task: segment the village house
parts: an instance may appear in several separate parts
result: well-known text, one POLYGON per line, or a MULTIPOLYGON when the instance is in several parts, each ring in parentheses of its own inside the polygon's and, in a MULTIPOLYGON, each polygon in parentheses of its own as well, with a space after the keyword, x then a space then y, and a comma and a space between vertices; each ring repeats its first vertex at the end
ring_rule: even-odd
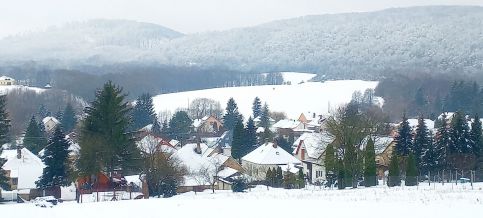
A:
POLYGON ((6 86, 15 85, 15 80, 13 78, 6 76, 1 76, 0 79, 0 86, 6 86))
POLYGON ((278 135, 283 137, 289 141, 301 136, 303 133, 308 132, 314 132, 314 131, 304 128, 306 127, 301 121, 288 119, 284 119, 279 121, 272 126, 272 127, 278 135))
POLYGON ((184 181, 178 186, 178 193, 182 193, 192 191, 200 191, 211 188, 211 183, 214 182, 214 189, 230 190, 234 178, 244 173, 244 170, 239 163, 230 156, 219 153, 217 149, 211 148, 204 143, 191 143, 185 145, 173 154, 173 158, 177 158, 187 168, 188 174, 184 177, 184 181))
MULTIPOLYGON (((388 171, 389 167, 390 159, 394 150, 396 142, 393 137, 389 136, 380 136, 374 138, 374 147, 376 155, 375 160, 376 161, 377 175, 378 179, 385 179, 386 175, 386 171, 388 171)), ((368 137, 363 141, 362 145, 364 149, 367 144, 368 138, 368 137)))
POLYGON ((193 126, 200 137, 219 136, 224 132, 223 129, 223 125, 221 121, 215 117, 213 116, 205 116, 204 118, 198 119, 193 120, 193 126))
POLYGON ((247 174, 257 180, 265 180, 267 170, 270 168, 280 167, 291 164, 296 167, 301 167, 301 161, 296 158, 286 151, 278 146, 276 143, 267 142, 254 150, 248 154, 241 158, 243 168, 246 170, 247 174))
POLYGON ((325 151, 327 146, 334 142, 335 137, 327 132, 321 133, 305 133, 296 140, 293 145, 294 147, 293 155, 302 162, 303 170, 304 173, 307 177, 310 183, 327 179, 325 173, 324 159, 325 151))
POLYGON ((32 195, 36 188, 36 184, 35 183, 42 174, 45 167, 41 159, 27 149, 19 146, 17 149, 4 150, 1 154, 2 158, 6 159, 5 164, 1 167, 6 171, 6 175, 9 180, 8 182, 10 186, 11 190, 16 191, 20 197, 26 200, 30 200, 33 196, 32 195))
POLYGON ((56 126, 60 124, 60 121, 59 121, 54 117, 49 116, 44 118, 43 117, 42 121, 44 125, 46 132, 50 133, 54 131, 56 127, 56 126))
POLYGON ((325 130, 325 125, 326 117, 325 117, 322 115, 314 113, 307 113, 311 116, 307 116, 303 113, 302 112, 298 119, 298 121, 299 121, 303 123, 305 128, 309 130, 311 130, 315 132, 320 132, 324 130, 325 130))
POLYGON ((172 145, 169 140, 159 136, 157 136, 150 132, 147 132, 143 134, 142 135, 136 142, 137 147, 141 150, 141 152, 145 153, 162 152, 166 154, 170 154, 168 156, 176 152, 176 145, 172 145))

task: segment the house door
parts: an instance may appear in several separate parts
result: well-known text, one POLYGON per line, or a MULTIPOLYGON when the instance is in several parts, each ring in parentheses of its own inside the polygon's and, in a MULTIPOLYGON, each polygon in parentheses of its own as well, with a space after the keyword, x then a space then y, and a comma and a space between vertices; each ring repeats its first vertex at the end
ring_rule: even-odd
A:
POLYGON ((310 183, 312 183, 312 169, 313 171, 312 166, 312 164, 310 163, 306 163, 307 165, 307 169, 308 173, 307 176, 310 183))

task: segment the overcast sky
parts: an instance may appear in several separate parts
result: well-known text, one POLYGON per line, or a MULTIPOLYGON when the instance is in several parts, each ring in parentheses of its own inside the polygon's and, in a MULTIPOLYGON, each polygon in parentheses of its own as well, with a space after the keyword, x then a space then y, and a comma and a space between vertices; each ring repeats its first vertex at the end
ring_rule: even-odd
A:
POLYGON ((274 20, 301 16, 305 15, 348 12, 371 11, 394 7, 403 7, 419 5, 483 5, 483 0, 334 0, 330 1, 326 0, 75 0, 0 0, 0 38, 5 36, 32 30, 41 30, 46 27, 73 21, 79 21, 97 18, 122 19, 134 20, 159 24, 184 33, 190 33, 217 30, 224 30, 237 27, 250 26, 274 20))

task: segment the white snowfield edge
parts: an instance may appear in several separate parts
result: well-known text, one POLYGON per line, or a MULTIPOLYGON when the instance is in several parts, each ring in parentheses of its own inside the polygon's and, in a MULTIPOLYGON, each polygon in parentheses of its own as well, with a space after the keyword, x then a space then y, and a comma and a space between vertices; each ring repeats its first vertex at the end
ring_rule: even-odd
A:
MULTIPOLYGON (((167 110, 173 112, 178 108, 188 108, 189 102, 197 98, 209 98, 220 102, 224 109, 229 98, 233 97, 238 105, 239 110, 247 119, 251 114, 251 109, 254 98, 258 96, 262 102, 267 102, 271 111, 285 112, 288 118, 296 119, 302 113, 329 114, 329 109, 331 110, 342 104, 348 103, 351 99, 354 91, 359 91, 363 92, 369 88, 376 88, 378 81, 346 80, 338 80, 340 81, 312 82, 306 82, 301 84, 283 85, 272 85, 256 86, 219 88, 191 91, 158 95, 153 98, 155 109, 158 112, 167 110)), ((292 78, 292 82, 300 80, 292 78)), ((301 79, 305 81, 307 77, 301 79)))
POLYGON ((467 183, 456 186, 450 184, 431 186, 421 183, 419 187, 403 187, 389 188, 385 186, 340 190, 322 190, 317 187, 310 187, 300 190, 268 189, 264 186, 259 186, 244 193, 233 193, 229 191, 217 191, 213 195, 210 190, 196 194, 192 192, 165 199, 130 200, 114 202, 84 203, 66 202, 51 208, 39 208, 30 203, 20 204, 0 205, 0 210, 3 217, 65 218, 104 217, 128 218, 139 217, 147 218, 156 217, 181 217, 212 218, 218 216, 229 216, 234 218, 249 217, 274 217, 278 218, 309 217, 337 217, 358 218, 389 217, 393 218, 426 217, 451 218, 458 217, 479 217, 483 212, 483 183, 476 184, 474 189, 467 183))

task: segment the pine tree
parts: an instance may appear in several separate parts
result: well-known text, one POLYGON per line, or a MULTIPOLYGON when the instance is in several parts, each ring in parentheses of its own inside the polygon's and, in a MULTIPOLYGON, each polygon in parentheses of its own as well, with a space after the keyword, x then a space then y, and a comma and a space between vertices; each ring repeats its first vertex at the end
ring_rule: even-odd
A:
POLYGON ((71 104, 69 102, 64 109, 62 119, 60 120, 64 130, 67 133, 72 132, 75 127, 77 123, 77 120, 75 112, 71 104))
POLYGON ((411 152, 415 155, 416 159, 416 162, 417 166, 421 167, 421 163, 422 161, 423 155, 426 151, 432 147, 430 134, 423 117, 421 115, 418 119, 418 122, 412 148, 411 147, 411 152))
POLYGON ((242 122, 238 122, 235 124, 235 128, 233 131, 233 137, 231 149, 231 154, 234 159, 239 160, 246 154, 246 144, 245 135, 246 135, 244 127, 242 122))
POLYGON ((449 155, 462 154, 467 154, 471 152, 469 141, 469 134, 468 125, 464 116, 461 112, 456 112, 453 117, 451 124, 450 136, 449 155))
POLYGON ((169 130, 168 121, 166 120, 164 120, 162 124, 162 126, 161 131, 162 135, 167 136, 169 135, 169 130))
POLYGON ((446 169, 447 165, 447 156, 450 143, 450 131, 448 128, 448 122, 445 114, 444 113, 441 121, 441 125, 438 129, 435 138, 435 155, 437 164, 436 166, 437 170, 446 169))
POLYGON ((472 152, 475 157, 481 157, 482 145, 483 141, 482 140, 482 124, 478 114, 476 114, 471 125, 470 138, 470 144, 472 152))
POLYGON ((36 183, 37 187, 39 188, 58 187, 67 185, 71 182, 69 178, 70 175, 68 155, 69 157, 69 142, 65 138, 65 136, 60 126, 57 126, 44 151, 44 155, 42 156, 42 160, 46 166, 43 171, 42 175, 36 183))
POLYGON ((396 147, 397 155, 400 156, 407 156, 413 146, 412 145, 412 131, 408 121, 404 113, 403 118, 403 120, 400 125, 398 130, 398 134, 395 139, 396 143, 396 147))
POLYGON ((151 131, 154 135, 161 136, 162 134, 162 127, 161 127, 159 122, 157 118, 153 121, 153 122, 152 126, 151 131))
MULTIPOLYGON (((245 131, 246 133, 246 142, 247 146, 251 148, 252 147, 255 145, 257 145, 257 141, 256 128, 253 120, 252 117, 248 117, 250 118, 248 119, 245 131)), ((249 150, 248 152, 250 152, 249 150)))
MULTIPOLYGON (((422 148, 422 153, 419 168, 425 175, 429 175, 427 174, 434 171, 438 169, 438 154, 436 150, 435 146, 431 137, 429 139, 428 147, 426 147, 422 148)), ((431 131, 430 134, 431 136, 431 131)))
POLYGON ((331 142, 327 147, 326 147, 324 160, 325 172, 327 179, 330 185, 334 182, 336 175, 335 166, 336 164, 334 147, 333 146, 331 142))
POLYGON ((368 187, 375 186, 377 183, 376 170, 375 153, 374 142, 371 137, 369 137, 364 153, 364 183, 366 187, 368 187))
POLYGON ((152 97, 149 93, 145 93, 143 94, 137 98, 136 104, 133 108, 132 113, 132 117, 133 121, 132 126, 133 130, 137 130, 142 128, 146 126, 146 125, 153 124, 156 118, 156 115, 154 111, 154 106, 152 101, 152 97))
POLYGON ((270 113, 269 109, 268 104, 265 103, 263 107, 262 112, 260 116, 260 120, 259 127, 263 127, 265 129, 269 129, 270 127, 270 113))
POLYGON ((39 108, 37 113, 40 119, 42 119, 48 116, 50 116, 50 112, 49 112, 44 104, 41 104, 39 108))
POLYGON ((266 171, 265 181, 268 187, 269 186, 273 186, 273 177, 271 168, 268 168, 267 173, 266 171))
POLYGON ((27 128, 25 134, 23 141, 23 145, 29 150, 33 153, 36 154, 42 150, 47 143, 47 141, 44 134, 40 128, 41 124, 40 126, 36 119, 34 114, 31 118, 27 128))
POLYGON ((338 170, 337 177, 337 181, 338 189, 345 189, 346 185, 345 176, 346 171, 344 167, 344 163, 342 159, 340 158, 338 158, 337 163, 337 172, 338 170))
POLYGON ((236 103, 233 98, 230 98, 227 104, 226 111, 226 112, 223 117, 224 128, 225 128, 228 130, 234 130, 237 120, 243 119, 241 118, 241 114, 238 111, 238 107, 236 103))
POLYGON ((407 161, 406 172, 406 176, 405 185, 408 186, 413 186, 417 185, 417 181, 418 171, 417 166, 416 159, 413 153, 410 153, 407 161))
MULTIPOLYGON (((4 190, 10 190, 10 186, 8 182, 9 180, 6 175, 7 174, 5 170, 4 171, 3 166, 6 162, 6 159, 5 159, 0 156, 0 188, 4 190)), ((2 146, 0 146, 0 155, 1 155, 3 151, 2 146)))
POLYGON ((107 172, 107 175, 112 175, 113 171, 119 169, 125 172, 135 171, 138 170, 141 164, 139 151, 131 136, 127 133, 130 122, 129 116, 130 112, 128 104, 125 100, 126 95, 122 94, 122 89, 110 82, 105 83, 102 89, 97 92, 95 100, 85 109, 86 117, 83 122, 80 138, 80 154, 77 167, 81 174, 86 176, 95 174, 101 171, 107 172))
POLYGON ((252 108, 253 113, 253 117, 256 118, 260 116, 262 112, 262 108, 261 101, 259 97, 255 97, 252 108))
POLYGON ((281 168, 282 167, 277 167, 276 172, 276 178, 275 176, 277 187, 281 187, 283 183, 284 175, 283 177, 283 172, 281 168))
POLYGON ((9 116, 6 110, 6 106, 7 100, 6 95, 0 95, 0 145, 2 145, 11 141, 10 134, 11 120, 10 122, 9 116))
POLYGON ((186 111, 179 111, 174 114, 172 118, 169 122, 169 133, 170 137, 179 141, 183 144, 188 139, 192 129, 192 121, 189 117, 186 111))
POLYGON ((399 159, 397 153, 398 152, 393 152, 392 156, 390 160, 389 168, 388 179, 387 185, 390 187, 399 186, 401 183, 400 173, 399 166, 399 159))
POLYGON ((297 178, 298 188, 304 188, 305 186, 305 178, 302 168, 299 168, 298 174, 297 178))

